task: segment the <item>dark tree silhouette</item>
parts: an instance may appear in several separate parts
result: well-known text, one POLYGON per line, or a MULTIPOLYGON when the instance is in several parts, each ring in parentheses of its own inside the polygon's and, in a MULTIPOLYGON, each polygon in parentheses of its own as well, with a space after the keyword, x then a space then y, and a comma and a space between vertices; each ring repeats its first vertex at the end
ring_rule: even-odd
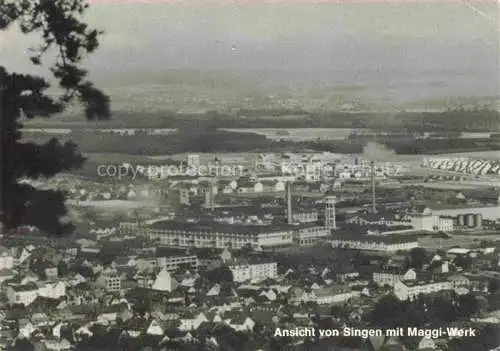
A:
POLYGON ((410 251, 410 263, 411 267, 420 270, 426 262, 427 258, 427 251, 423 248, 415 248, 410 251))
POLYGON ((64 277, 68 275, 69 273, 69 267, 67 263, 63 260, 60 260, 57 265, 58 275, 60 277, 64 277))
POLYGON ((9 72, 5 67, 0 66, 0 143, 1 167, 0 196, 0 206, 1 222, 8 230, 25 225, 32 225, 49 234, 61 235, 72 231, 73 226, 61 219, 67 214, 64 204, 65 194, 61 191, 37 189, 28 184, 18 182, 23 178, 35 179, 41 176, 50 177, 60 172, 80 167, 85 159, 77 150, 75 144, 70 142, 63 144, 54 139, 42 145, 22 141, 21 134, 23 120, 41 117, 48 117, 61 112, 72 102, 77 101, 83 105, 87 119, 92 120, 106 119, 110 117, 109 98, 87 80, 87 71, 80 67, 81 60, 97 48, 100 31, 90 28, 82 21, 82 17, 89 5, 83 0, 18 0, 0 2, 0 30, 5 30, 17 24, 24 35, 39 33, 42 39, 39 47, 29 49, 33 65, 41 65, 45 53, 56 51, 57 59, 50 65, 50 69, 62 92, 57 98, 46 95, 45 91, 51 86, 45 78, 9 72))
POLYGON ((453 262, 456 266, 463 268, 464 270, 468 270, 471 268, 472 264, 472 259, 468 256, 462 255, 460 255, 456 257, 453 262))
POLYGON ((34 346, 30 340, 21 338, 19 339, 17 339, 15 343, 13 348, 10 350, 15 351, 22 351, 26 350, 27 351, 34 350, 34 346))
POLYGON ((481 351, 486 351, 494 349, 498 346, 498 342, 500 335, 499 330, 497 326, 486 326, 477 331, 477 337, 463 338, 456 338, 451 340, 449 346, 449 350, 464 351, 474 350, 481 351))
POLYGON ((493 279, 489 282, 488 287, 488 291, 491 293, 495 293, 499 291, 500 287, 500 281, 496 279, 493 279))
POLYGON ((429 313, 431 313, 434 321, 439 321, 439 323, 445 322, 446 323, 450 323, 456 319, 456 312, 452 302, 447 299, 441 297, 437 297, 433 299, 429 309, 429 313))
POLYGON ((480 306, 479 300, 472 294, 465 294, 467 295, 462 295, 458 297, 458 303, 459 305, 458 312, 462 318, 469 318, 479 310, 480 306))
POLYGON ((226 266, 222 266, 213 269, 206 272, 206 277, 208 281, 212 284, 217 283, 232 283, 233 281, 233 275, 231 270, 226 266))
POLYGON ((377 302, 371 314, 371 321, 373 325, 385 327, 389 328, 393 328, 404 325, 405 317, 407 309, 405 303, 400 301, 393 295, 385 295, 377 302))

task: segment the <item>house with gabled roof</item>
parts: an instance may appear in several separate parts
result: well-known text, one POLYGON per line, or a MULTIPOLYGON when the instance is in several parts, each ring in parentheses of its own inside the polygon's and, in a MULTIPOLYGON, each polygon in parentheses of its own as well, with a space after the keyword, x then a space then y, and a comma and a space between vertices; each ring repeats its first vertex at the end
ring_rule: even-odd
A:
POLYGON ((78 336, 92 337, 93 335, 93 334, 89 327, 91 326, 89 325, 84 325, 75 330, 75 335, 78 336))
POLYGON ((154 319, 152 319, 149 324, 149 325, 146 330, 146 334, 148 335, 157 336, 162 336, 164 335, 164 331, 162 327, 159 322, 154 319))
POLYGON ((127 321, 123 327, 122 326, 123 333, 127 334, 129 337, 136 338, 147 331, 147 327, 148 328, 150 323, 147 319, 136 317, 138 318, 133 318, 127 321))
POLYGON ((124 311, 128 310, 128 308, 127 304, 116 304, 118 305, 113 305, 107 306, 101 309, 97 318, 98 322, 103 322, 105 323, 110 322, 115 323, 118 318, 121 314, 124 311))
POLYGON ((238 316, 238 317, 227 320, 226 319, 226 324, 233 329, 237 331, 252 331, 255 325, 255 322, 249 317, 242 314, 238 316))
POLYGON ((50 323, 50 320, 48 316, 44 313, 35 313, 31 316, 30 320, 32 324, 35 328, 46 326, 50 323))
POLYGON ((179 320, 181 324, 179 325, 178 329, 181 331, 190 331, 197 330, 200 325, 204 322, 208 322, 209 321, 205 314, 201 313, 197 315, 189 317, 190 318, 182 318, 182 316, 179 320))
POLYGON ((215 296, 219 296, 221 291, 221 286, 219 284, 215 284, 206 294, 206 296, 210 296, 211 297, 215 296))
POLYGON ((163 268, 157 275, 151 288, 154 290, 171 292, 175 290, 179 285, 179 284, 171 275, 166 268, 163 268))
POLYGON ((271 289, 265 289, 261 291, 261 293, 257 296, 265 298, 268 301, 275 301, 277 298, 277 293, 271 289))
POLYGON ((221 260, 225 263, 230 261, 234 258, 233 257, 228 249, 229 248, 224 248, 222 253, 220 255, 221 260))
POLYGON ((73 274, 69 277, 66 280, 67 285, 73 287, 71 286, 75 286, 79 284, 87 282, 87 279, 82 275, 78 273, 74 274, 73 274))
POLYGON ((135 258, 131 257, 119 257, 115 259, 114 259, 112 263, 111 262, 111 267, 118 269, 120 267, 135 267, 137 264, 135 258))
POLYGON ((69 327, 69 324, 66 322, 56 322, 55 324, 51 325, 51 333, 52 337, 59 339, 60 339, 62 334, 61 333, 62 329, 65 328, 69 327))
POLYGON ((33 325, 28 319, 24 318, 18 320, 19 337, 23 337, 29 339, 31 335, 36 329, 33 325))
POLYGON ((6 294, 10 305, 18 304, 22 304, 28 306, 37 298, 39 289, 35 283, 32 282, 27 284, 22 285, 8 286, 6 290, 6 294))

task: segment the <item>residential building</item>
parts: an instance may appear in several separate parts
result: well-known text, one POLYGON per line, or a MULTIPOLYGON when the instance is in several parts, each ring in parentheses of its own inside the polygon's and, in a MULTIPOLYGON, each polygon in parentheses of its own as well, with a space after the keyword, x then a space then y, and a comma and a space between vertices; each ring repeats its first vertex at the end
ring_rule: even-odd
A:
POLYGON ((115 268, 108 267, 102 271, 100 275, 96 281, 96 285, 108 291, 121 291, 122 287, 122 277, 115 268))
POLYGON ((399 281, 394 284, 394 293, 397 298, 402 301, 409 300, 413 300, 422 294, 424 295, 434 293, 445 290, 454 290, 453 284, 449 281, 443 280, 441 281, 423 281, 403 282, 399 281))
POLYGON ((198 259, 196 255, 182 254, 179 253, 167 256, 155 257, 141 257, 137 258, 137 263, 136 267, 140 270, 149 270, 157 268, 166 268, 170 272, 174 272, 182 267, 188 267, 191 269, 197 269, 199 264, 198 259))
POLYGON ((64 296, 66 296, 66 285, 64 282, 60 281, 58 282, 51 282, 39 283, 38 286, 39 286, 38 295, 39 296, 52 299, 58 299, 64 296))
POLYGON ((29 283, 24 285, 10 286, 6 287, 6 294, 10 305, 19 304, 26 305, 24 306, 29 306, 38 296, 39 291, 39 287, 34 283, 29 283))
POLYGON ((242 282, 250 280, 263 280, 267 278, 278 278, 277 266, 277 262, 261 262, 259 263, 235 264, 230 265, 229 268, 233 275, 233 280, 236 282, 242 282))
POLYGON ((299 303, 308 302, 315 302, 321 305, 346 302, 353 298, 360 297, 360 291, 353 290, 349 287, 345 285, 339 285, 335 286, 319 287, 316 289, 312 289, 308 291, 301 289, 296 289, 291 291, 291 299, 295 304, 299 303))
POLYGON ((414 269, 410 269, 405 272, 392 271, 373 272, 373 280, 377 285, 382 286, 389 286, 394 287, 397 282, 414 281, 417 279, 417 275, 414 269))

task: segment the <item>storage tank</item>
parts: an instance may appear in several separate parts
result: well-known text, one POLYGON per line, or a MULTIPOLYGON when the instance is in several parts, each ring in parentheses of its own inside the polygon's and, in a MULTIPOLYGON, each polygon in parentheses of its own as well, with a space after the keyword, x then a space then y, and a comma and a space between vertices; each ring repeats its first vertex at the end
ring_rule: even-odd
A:
POLYGON ((482 228, 482 216, 481 214, 477 214, 476 217, 476 228, 482 228))
POLYGON ((475 215, 473 214, 468 214, 467 217, 467 223, 468 227, 472 228, 475 227, 474 223, 474 219, 475 215))
POLYGON ((469 223, 469 226, 473 228, 477 227, 477 216, 479 215, 475 214, 472 217, 471 223, 469 223))
POLYGON ((458 227, 459 225, 461 227, 465 225, 465 216, 463 215, 458 215, 457 221, 458 223, 458 227))

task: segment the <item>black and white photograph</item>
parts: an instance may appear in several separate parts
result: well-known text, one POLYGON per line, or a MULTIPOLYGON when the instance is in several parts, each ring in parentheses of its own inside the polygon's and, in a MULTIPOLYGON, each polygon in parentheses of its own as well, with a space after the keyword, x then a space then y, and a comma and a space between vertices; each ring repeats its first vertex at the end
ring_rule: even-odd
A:
POLYGON ((493 0, 0 0, 0 350, 13 351, 500 351, 500 2, 493 0))

